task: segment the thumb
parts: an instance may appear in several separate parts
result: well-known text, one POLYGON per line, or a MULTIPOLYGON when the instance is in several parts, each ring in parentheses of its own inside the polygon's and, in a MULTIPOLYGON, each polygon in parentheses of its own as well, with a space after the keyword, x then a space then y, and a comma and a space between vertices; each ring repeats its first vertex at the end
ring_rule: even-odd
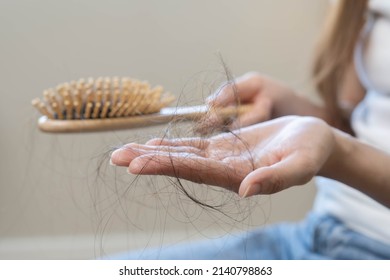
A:
POLYGON ((270 166, 258 168, 247 175, 241 183, 239 189, 239 195, 242 197, 247 197, 259 194, 270 194, 278 192, 290 187, 304 184, 310 181, 316 173, 310 166, 310 164, 305 164, 303 160, 297 155, 291 155, 286 158, 270 166))
POLYGON ((236 91, 235 85, 231 83, 227 83, 227 84, 222 85, 216 92, 208 97, 207 96, 206 102, 209 106, 214 107, 222 107, 235 104, 237 100, 236 91))
POLYGON ((239 100, 242 103, 247 103, 251 101, 258 92, 260 92, 263 86, 263 78, 258 73, 250 72, 238 78, 233 82, 229 82, 223 85, 212 95, 207 99, 207 103, 211 106, 220 107, 237 104, 239 100))
POLYGON ((269 120, 271 117, 272 104, 270 99, 265 97, 260 97, 262 98, 257 99, 255 103, 253 104, 253 108, 248 112, 239 116, 236 120, 232 123, 231 128, 234 129, 241 127, 247 126, 258 123, 264 121, 269 120))

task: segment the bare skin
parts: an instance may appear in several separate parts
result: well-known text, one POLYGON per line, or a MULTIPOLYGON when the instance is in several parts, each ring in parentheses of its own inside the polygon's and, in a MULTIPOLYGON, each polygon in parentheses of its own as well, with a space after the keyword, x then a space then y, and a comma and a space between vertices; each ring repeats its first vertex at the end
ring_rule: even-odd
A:
POLYGON ((232 124, 232 128, 242 127, 283 116, 291 115, 312 116, 320 118, 331 124, 332 118, 323 107, 314 104, 305 98, 298 95, 291 89, 283 83, 270 77, 254 72, 250 72, 236 79, 234 85, 228 84, 209 97, 207 101, 211 106, 222 107, 232 105, 236 105, 238 101, 243 104, 252 104, 254 109, 242 115, 232 124))
POLYGON ((144 144, 131 143, 115 151, 111 157, 111 164, 127 167, 130 173, 148 175, 163 175, 177 177, 196 182, 219 186, 233 191, 244 197, 260 194, 268 194, 278 192, 290 187, 304 184, 317 175, 323 176, 340 181, 365 193, 390 208, 390 178, 388 168, 390 164, 390 156, 328 125, 331 119, 324 108, 313 104, 301 97, 278 81, 254 73, 250 73, 237 80, 238 97, 234 95, 231 86, 224 87, 220 93, 209 98, 208 103, 217 106, 225 106, 234 103, 237 98, 243 103, 250 103, 254 105, 253 111, 241 117, 232 127, 248 126, 229 133, 225 133, 209 138, 171 139, 153 139, 144 144), (280 117, 293 114, 302 116, 280 117))
POLYGON ((111 160, 114 165, 127 166, 131 173, 138 174, 177 176, 181 178, 193 181, 223 187, 237 192, 242 196, 246 196, 275 193, 293 185, 300 185, 307 182, 318 173, 324 162, 328 159, 334 139, 331 129, 323 122, 314 118, 284 117, 238 130, 234 133, 226 133, 206 139, 196 138, 180 139, 154 139, 143 145, 134 143, 126 145, 112 154, 111 160))

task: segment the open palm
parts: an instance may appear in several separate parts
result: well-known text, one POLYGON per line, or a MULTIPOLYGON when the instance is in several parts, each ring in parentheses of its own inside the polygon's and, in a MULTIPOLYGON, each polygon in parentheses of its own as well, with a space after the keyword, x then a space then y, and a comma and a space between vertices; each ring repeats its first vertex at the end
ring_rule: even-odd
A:
POLYGON ((113 165, 128 166, 130 173, 149 175, 164 175, 177 177, 199 183, 203 183, 222 187, 237 192, 242 196, 275 193, 291 186, 304 184, 317 174, 328 158, 334 145, 334 137, 330 127, 318 119, 307 117, 285 117, 247 127, 233 132, 225 133, 209 138, 161 139, 153 139, 144 144, 131 143, 115 151, 110 158, 113 165))

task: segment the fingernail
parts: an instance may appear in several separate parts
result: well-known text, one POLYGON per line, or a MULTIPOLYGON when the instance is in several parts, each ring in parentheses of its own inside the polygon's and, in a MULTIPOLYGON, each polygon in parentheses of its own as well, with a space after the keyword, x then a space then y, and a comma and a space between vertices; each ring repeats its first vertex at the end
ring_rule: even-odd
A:
POLYGON ((240 195, 241 198, 245 198, 249 195, 248 194, 250 187, 248 187, 242 195, 240 195))
POLYGON ((253 195, 253 194, 257 192, 253 192, 253 190, 258 189, 260 189, 260 185, 259 184, 255 184, 253 185, 248 186, 244 193, 241 197, 244 198, 246 198, 253 195))
POLYGON ((112 166, 118 166, 112 162, 112 158, 109 159, 109 164, 112 166))

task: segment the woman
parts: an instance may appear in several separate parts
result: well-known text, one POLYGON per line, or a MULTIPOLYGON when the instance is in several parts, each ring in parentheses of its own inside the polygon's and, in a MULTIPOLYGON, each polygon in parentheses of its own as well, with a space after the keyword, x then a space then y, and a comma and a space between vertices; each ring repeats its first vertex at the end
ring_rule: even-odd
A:
POLYGON ((246 126, 232 134, 227 133, 206 139, 154 139, 143 145, 129 144, 113 153, 111 159, 113 165, 128 166, 130 172, 137 174, 157 174, 176 176, 196 182, 209 184, 231 189, 243 197, 259 194, 274 193, 295 185, 304 184, 317 175, 318 195, 312 212, 301 224, 281 224, 247 233, 242 236, 180 246, 149 252, 139 258, 198 259, 252 258, 257 259, 390 259, 390 226, 390 193, 390 93, 390 2, 385 0, 346 0, 338 2, 322 38, 314 65, 313 78, 324 101, 322 106, 316 105, 301 97, 279 82, 260 74, 250 73, 238 79, 234 87, 226 86, 219 95, 210 96, 209 103, 214 106, 226 106, 235 104, 237 92, 240 102, 253 104, 253 109, 232 124, 232 128, 246 126))

